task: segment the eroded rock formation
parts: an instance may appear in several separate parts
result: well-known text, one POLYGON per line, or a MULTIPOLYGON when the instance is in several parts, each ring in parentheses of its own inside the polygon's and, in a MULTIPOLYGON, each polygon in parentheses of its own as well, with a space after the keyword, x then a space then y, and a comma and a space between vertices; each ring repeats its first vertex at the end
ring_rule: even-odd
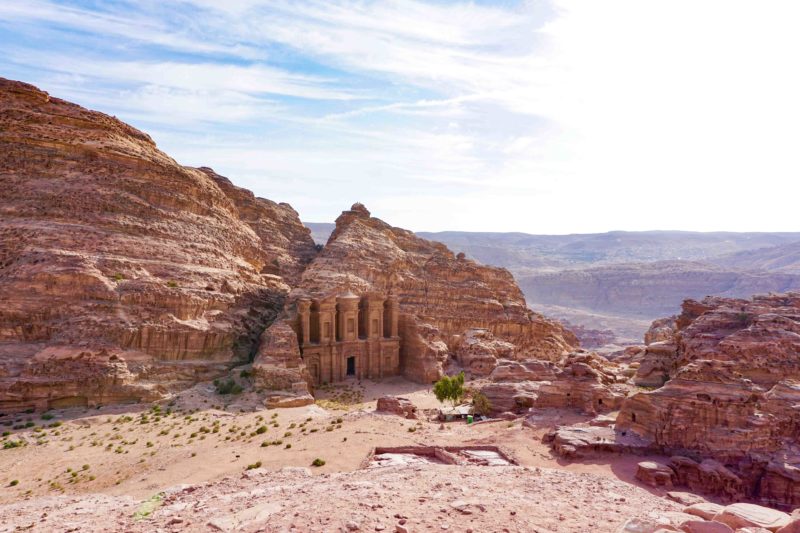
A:
POLYGON ((313 241, 292 207, 256 197, 210 170, 183 167, 160 151, 147 135, 114 118, 53 97, 27 84, 0 79, 0 302, 0 410, 93 404, 157 398, 170 388, 213 378, 234 364, 248 361, 256 350, 258 337, 280 310, 291 285, 315 253, 313 241))
POLYGON ((630 388, 619 367, 597 354, 579 351, 570 354, 557 364, 545 361, 502 361, 490 376, 494 382, 482 387, 481 391, 489 400, 492 411, 525 413, 529 408, 572 408, 591 413, 614 411, 620 407, 630 388))
POLYGON ((750 300, 709 297, 700 302, 687 299, 670 335, 659 334, 660 342, 650 344, 635 381, 661 388, 633 395, 625 401, 617 420, 616 431, 640 436, 652 449, 689 456, 678 469, 680 478, 689 477, 693 484, 732 498, 749 497, 775 505, 800 505, 800 365, 800 294, 757 296, 750 300), (706 462, 701 459, 714 459, 730 474, 719 487, 703 479, 722 479, 718 474, 702 476, 706 462))
MULTIPOLYGON (((510 273, 504 269, 482 265, 453 253, 442 244, 420 238, 409 231, 393 227, 371 215, 363 205, 355 204, 337 219, 335 228, 326 245, 304 271, 298 287, 292 292, 287 308, 287 321, 299 335, 302 331, 297 306, 313 301, 320 314, 332 313, 325 302, 330 301, 341 307, 336 297, 345 294, 390 296, 399 304, 398 335, 401 340, 399 359, 401 373, 412 380, 428 383, 439 378, 450 360, 458 361, 479 375, 489 375, 500 358, 557 360, 578 346, 577 338, 559 324, 529 310, 522 294, 510 273)), ((335 342, 340 339, 329 336, 327 342, 335 342)), ((298 352, 297 361, 304 360, 298 352)))

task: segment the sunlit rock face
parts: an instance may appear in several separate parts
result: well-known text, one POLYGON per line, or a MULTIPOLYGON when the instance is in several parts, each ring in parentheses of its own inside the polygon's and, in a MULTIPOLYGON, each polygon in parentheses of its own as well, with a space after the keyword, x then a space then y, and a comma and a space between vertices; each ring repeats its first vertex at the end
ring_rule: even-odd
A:
POLYGON ((309 233, 290 206, 255 197, 211 170, 183 167, 159 150, 149 136, 112 117, 54 98, 30 85, 0 79, 0 302, 0 410, 104 403, 157 398, 170 389, 214 377, 236 363, 245 362, 256 352, 258 336, 280 311, 290 287, 316 252, 309 233))
POLYGON ((496 357, 556 360, 579 345, 575 336, 559 324, 529 310, 523 296, 512 275, 504 269, 482 265, 453 253, 443 244, 423 239, 406 230, 394 227, 372 216, 362 204, 356 204, 337 219, 335 228, 324 248, 305 270, 298 288, 290 298, 323 298, 348 291, 360 294, 375 293, 394 296, 400 307, 399 326, 401 371, 408 378, 422 382, 429 382, 441 376, 445 366, 459 348, 472 356, 482 354, 481 374, 487 375, 493 370, 496 357), (484 350, 469 350, 464 347, 476 337, 475 330, 483 330, 481 337, 484 350))
POLYGON ((800 293, 756 296, 750 300, 709 297, 700 302, 687 300, 669 335, 663 329, 659 334, 660 341, 650 345, 635 380, 658 374, 667 380, 661 388, 636 394, 626 400, 617 419, 617 431, 642 437, 652 448, 697 458, 714 458, 732 470, 740 480, 739 493, 770 503, 791 506, 800 506, 800 448, 797 441, 800 436, 800 293))

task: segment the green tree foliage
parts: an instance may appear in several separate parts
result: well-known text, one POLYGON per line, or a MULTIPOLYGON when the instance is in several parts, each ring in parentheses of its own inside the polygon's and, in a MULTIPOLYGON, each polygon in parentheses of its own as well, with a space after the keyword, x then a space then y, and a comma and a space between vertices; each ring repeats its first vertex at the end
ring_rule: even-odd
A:
POLYGON ((473 396, 472 402, 474 409, 477 414, 484 415, 488 415, 491 410, 491 403, 487 397, 481 392, 476 392, 473 396))
POLYGON ((445 375, 434 384, 433 391, 437 399, 441 402, 450 401, 453 406, 458 405, 464 395, 464 373, 460 372, 458 375, 450 377, 445 375))

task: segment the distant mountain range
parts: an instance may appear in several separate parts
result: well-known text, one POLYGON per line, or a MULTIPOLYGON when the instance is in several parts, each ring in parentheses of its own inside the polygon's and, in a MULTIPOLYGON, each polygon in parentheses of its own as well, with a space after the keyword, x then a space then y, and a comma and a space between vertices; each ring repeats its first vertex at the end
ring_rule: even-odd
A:
MULTIPOLYGON (((530 307, 583 328, 614 331, 618 342, 638 342, 651 320, 678 312, 682 299, 715 295, 745 297, 755 294, 800 289, 800 233, 759 233, 654 231, 564 235, 537 235, 521 233, 417 232, 421 237, 442 242, 456 252, 462 251, 480 262, 508 268, 516 276, 530 307)), ((306 223, 315 241, 324 244, 333 227, 327 223, 306 223)))

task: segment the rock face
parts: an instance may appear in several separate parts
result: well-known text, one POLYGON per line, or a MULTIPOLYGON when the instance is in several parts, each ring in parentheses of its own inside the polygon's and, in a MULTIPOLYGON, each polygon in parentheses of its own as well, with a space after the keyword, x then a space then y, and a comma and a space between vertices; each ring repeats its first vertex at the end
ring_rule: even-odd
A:
POLYGON ((530 408, 576 408, 588 413, 606 412, 618 409, 626 396, 629 386, 621 383, 626 378, 619 378, 620 373, 617 366, 597 354, 579 351, 569 355, 557 364, 544 361, 501 361, 490 377, 494 382, 484 386, 480 389, 490 402, 492 412, 524 412, 530 408))
POLYGON ((155 399, 170 388, 213 378, 234 364, 247 361, 257 351, 259 334, 279 314, 290 287, 315 253, 314 243, 292 207, 256 197, 210 170, 183 167, 159 150, 149 136, 116 119, 55 98, 27 84, 0 79, 0 302, 0 411, 155 399))
POLYGON ((454 254, 442 244, 423 239, 406 230, 395 228, 376 218, 361 204, 356 204, 337 219, 335 228, 326 245, 303 272, 298 288, 292 292, 287 310, 289 323, 299 332, 294 304, 301 298, 320 300, 349 291, 360 295, 371 293, 394 296, 399 304, 400 369, 405 376, 416 381, 428 383, 440 377, 453 354, 478 375, 487 375, 493 370, 498 357, 557 360, 577 346, 577 338, 558 324, 528 310, 522 294, 510 273, 504 269, 482 265, 454 254))
POLYGON ((668 379, 663 386, 653 391, 636 394, 625 400, 615 425, 619 432, 638 435, 654 450, 685 455, 678 469, 678 476, 689 484, 733 499, 747 497, 772 505, 800 506, 800 410, 800 293, 755 297, 751 300, 708 298, 700 302, 688 300, 683 304, 683 312, 677 319, 672 337, 650 345, 636 377, 637 384, 649 377, 659 376, 648 383, 658 387, 657 380, 668 379))

